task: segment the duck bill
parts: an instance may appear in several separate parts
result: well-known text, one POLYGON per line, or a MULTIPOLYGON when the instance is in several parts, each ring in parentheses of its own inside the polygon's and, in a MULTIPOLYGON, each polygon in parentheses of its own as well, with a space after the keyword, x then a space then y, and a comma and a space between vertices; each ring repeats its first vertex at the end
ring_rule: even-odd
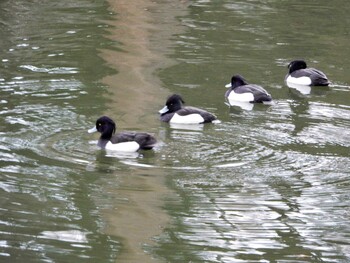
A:
POLYGON ((90 129, 89 128, 88 133, 92 133, 97 132, 97 131, 96 127, 94 127, 90 129))
POLYGON ((162 114, 163 114, 169 111, 168 107, 166 106, 164 106, 160 111, 159 109, 159 113, 162 114))
POLYGON ((227 88, 231 88, 232 87, 231 83, 229 83, 224 86, 227 88))

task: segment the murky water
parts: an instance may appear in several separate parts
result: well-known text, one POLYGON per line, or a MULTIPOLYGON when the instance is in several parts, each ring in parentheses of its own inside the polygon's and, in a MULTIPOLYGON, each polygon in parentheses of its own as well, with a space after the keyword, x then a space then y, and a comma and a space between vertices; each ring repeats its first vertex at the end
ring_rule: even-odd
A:
POLYGON ((170 130, 166 138, 172 152, 167 159, 173 156, 175 167, 183 167, 182 171, 172 177, 172 181, 179 194, 179 203, 167 205, 167 209, 174 219, 174 224, 167 229, 159 240, 160 246, 156 251, 172 262, 347 262, 350 256, 348 239, 350 230, 347 220, 349 215, 349 130, 349 77, 347 73, 349 49, 342 39, 347 38, 349 21, 341 7, 343 2, 332 5, 324 1, 308 1, 298 4, 285 1, 198 1, 189 8, 189 15, 179 18, 188 29, 186 33, 175 36, 178 44, 173 57, 178 60, 178 64, 161 72, 161 78, 171 91, 183 94, 189 103, 211 110, 219 116, 222 121, 220 125, 210 126, 201 131, 170 130), (223 103, 224 86, 232 74, 241 74, 253 83, 260 83, 276 98, 273 106, 255 105, 252 111, 246 111, 236 107, 228 109, 223 103), (283 82, 287 64, 290 60, 301 57, 325 71, 333 82, 333 88, 312 88, 308 94, 286 87, 283 82), (168 250, 175 247, 180 252, 169 255, 168 250))
POLYGON ((0 155, 1 187, 0 262, 309 262, 348 262, 350 258, 349 192, 350 78, 347 73, 350 64, 349 23, 345 0, 327 1, 305 1, 297 4, 290 1, 165 1, 153 2, 139 1, 133 6, 127 1, 103 2, 81 0, 73 2, 27 1, 1 1, 0 6, 1 65, 0 80, 0 155), (161 143, 154 151, 122 156, 101 151, 94 144, 96 138, 86 133, 97 117, 106 113, 117 121, 118 129, 143 130, 154 133, 161 143), (206 109, 216 114, 222 123, 195 127, 172 127, 158 121, 157 110, 161 108, 167 95, 175 92, 182 94, 188 104, 206 109), (254 105, 253 110, 244 110, 239 107, 228 108, 224 103, 225 85, 235 73, 242 74, 249 82, 262 84, 276 100, 272 106, 254 105), (283 82, 288 62, 295 58, 305 58, 309 64, 326 72, 332 83, 332 87, 301 90, 289 88, 283 82))
POLYGON ((85 134, 85 127, 91 123, 90 115, 102 109, 107 102, 101 96, 108 88, 100 82, 101 77, 114 72, 105 66, 103 60, 97 55, 97 49, 112 46, 111 41, 103 37, 106 33, 106 24, 100 21, 110 19, 106 4, 99 4, 88 1, 67 1, 51 3, 50 1, 1 1, 0 6, 1 63, 0 82, 0 118, 1 148, 0 152, 1 190, 0 262, 84 262, 88 259, 97 262, 114 262, 120 247, 116 237, 109 236, 104 232, 105 224, 100 211, 103 206, 108 207, 109 203, 104 201, 104 183, 97 183, 108 179, 99 177, 88 165, 96 158, 94 152, 89 149, 88 138, 85 134))

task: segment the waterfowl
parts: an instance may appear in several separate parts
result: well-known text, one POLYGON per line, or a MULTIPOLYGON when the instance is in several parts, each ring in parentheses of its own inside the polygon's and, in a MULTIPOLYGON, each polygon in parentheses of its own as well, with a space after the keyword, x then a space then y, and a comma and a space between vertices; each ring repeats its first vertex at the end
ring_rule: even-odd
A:
POLYGON ((242 76, 238 75, 234 75, 231 79, 231 83, 228 84, 224 87, 229 88, 226 92, 225 96, 228 101, 232 106, 236 101, 241 102, 259 103, 268 102, 272 101, 272 97, 265 89, 258 85, 254 84, 248 84, 246 80, 242 76))
POLYGON ((110 150, 128 152, 135 152, 141 149, 145 150, 149 150, 153 148, 157 142, 155 138, 151 135, 147 133, 122 132, 115 134, 116 129, 116 125, 114 121, 110 118, 106 116, 103 116, 97 119, 95 127, 88 130, 89 133, 98 132, 102 134, 99 139, 97 145, 103 149, 110 150))
POLYGON ((310 86, 327 86, 329 85, 329 81, 326 75, 321 71, 317 69, 313 68, 307 68, 307 65, 305 61, 301 60, 295 60, 291 62, 290 62, 288 66, 290 72, 286 75, 285 80, 287 84, 307 85, 310 86))
POLYGON ((194 124, 209 123, 214 121, 218 118, 216 116, 204 110, 195 107, 187 106, 183 106, 184 102, 185 103, 181 96, 177 94, 172 94, 167 100, 164 107, 159 111, 160 115, 160 120, 164 122, 174 123, 179 124, 194 124))

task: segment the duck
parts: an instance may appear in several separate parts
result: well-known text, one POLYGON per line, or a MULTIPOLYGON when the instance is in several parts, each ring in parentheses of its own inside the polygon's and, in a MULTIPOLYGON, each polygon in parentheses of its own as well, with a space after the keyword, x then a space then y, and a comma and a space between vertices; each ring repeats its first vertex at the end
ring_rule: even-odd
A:
POLYGON ((156 145, 157 141, 155 137, 147 133, 141 132, 138 133, 134 132, 122 132, 115 134, 116 129, 116 125, 114 121, 110 118, 106 116, 101 116, 103 117, 98 118, 94 127, 88 130, 88 133, 92 133, 97 132, 102 133, 98 141, 97 145, 103 149, 124 152, 135 152, 139 150, 150 150, 156 145))
POLYGON ((241 102, 258 103, 271 102, 272 98, 270 94, 262 87, 258 85, 254 84, 250 84, 240 75, 233 75, 231 79, 231 83, 224 86, 229 89, 225 92, 225 97, 228 101, 230 105, 235 105, 235 102, 241 102))
POLYGON ((199 124, 215 122, 217 118, 214 114, 199 108, 188 106, 183 105, 185 102, 181 96, 182 95, 174 94, 169 96, 166 102, 164 107, 159 111, 160 115, 160 120, 164 122, 175 124, 199 124))
POLYGON ((290 84, 302 85, 313 86, 328 86, 330 83, 326 75, 321 71, 317 69, 313 68, 307 68, 307 63, 303 60, 295 60, 291 62, 290 62, 288 66, 289 70, 285 78, 287 85, 290 84))

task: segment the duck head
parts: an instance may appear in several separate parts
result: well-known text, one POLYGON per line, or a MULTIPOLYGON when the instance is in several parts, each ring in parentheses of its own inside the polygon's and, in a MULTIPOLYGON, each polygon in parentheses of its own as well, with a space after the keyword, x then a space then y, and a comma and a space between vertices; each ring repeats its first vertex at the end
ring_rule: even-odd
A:
POLYGON ((176 111, 181 109, 184 103, 185 103, 181 96, 177 94, 172 94, 167 100, 165 106, 158 112, 162 115, 167 113, 176 112, 176 111))
POLYGON ((105 139, 109 140, 115 132, 116 128, 116 125, 114 121, 108 117, 107 116, 103 116, 98 119, 97 119, 95 127, 91 128, 93 129, 88 130, 89 133, 97 132, 101 133, 101 139, 105 139))
POLYGON ((233 88, 233 89, 240 86, 245 85, 247 85, 248 84, 244 78, 240 75, 233 75, 231 79, 231 83, 230 83, 224 86, 227 88, 233 88))
POLYGON ((307 67, 307 65, 305 61, 301 60, 295 60, 291 62, 290 62, 288 66, 289 69, 289 73, 291 73, 297 70, 304 69, 308 68, 307 67))

